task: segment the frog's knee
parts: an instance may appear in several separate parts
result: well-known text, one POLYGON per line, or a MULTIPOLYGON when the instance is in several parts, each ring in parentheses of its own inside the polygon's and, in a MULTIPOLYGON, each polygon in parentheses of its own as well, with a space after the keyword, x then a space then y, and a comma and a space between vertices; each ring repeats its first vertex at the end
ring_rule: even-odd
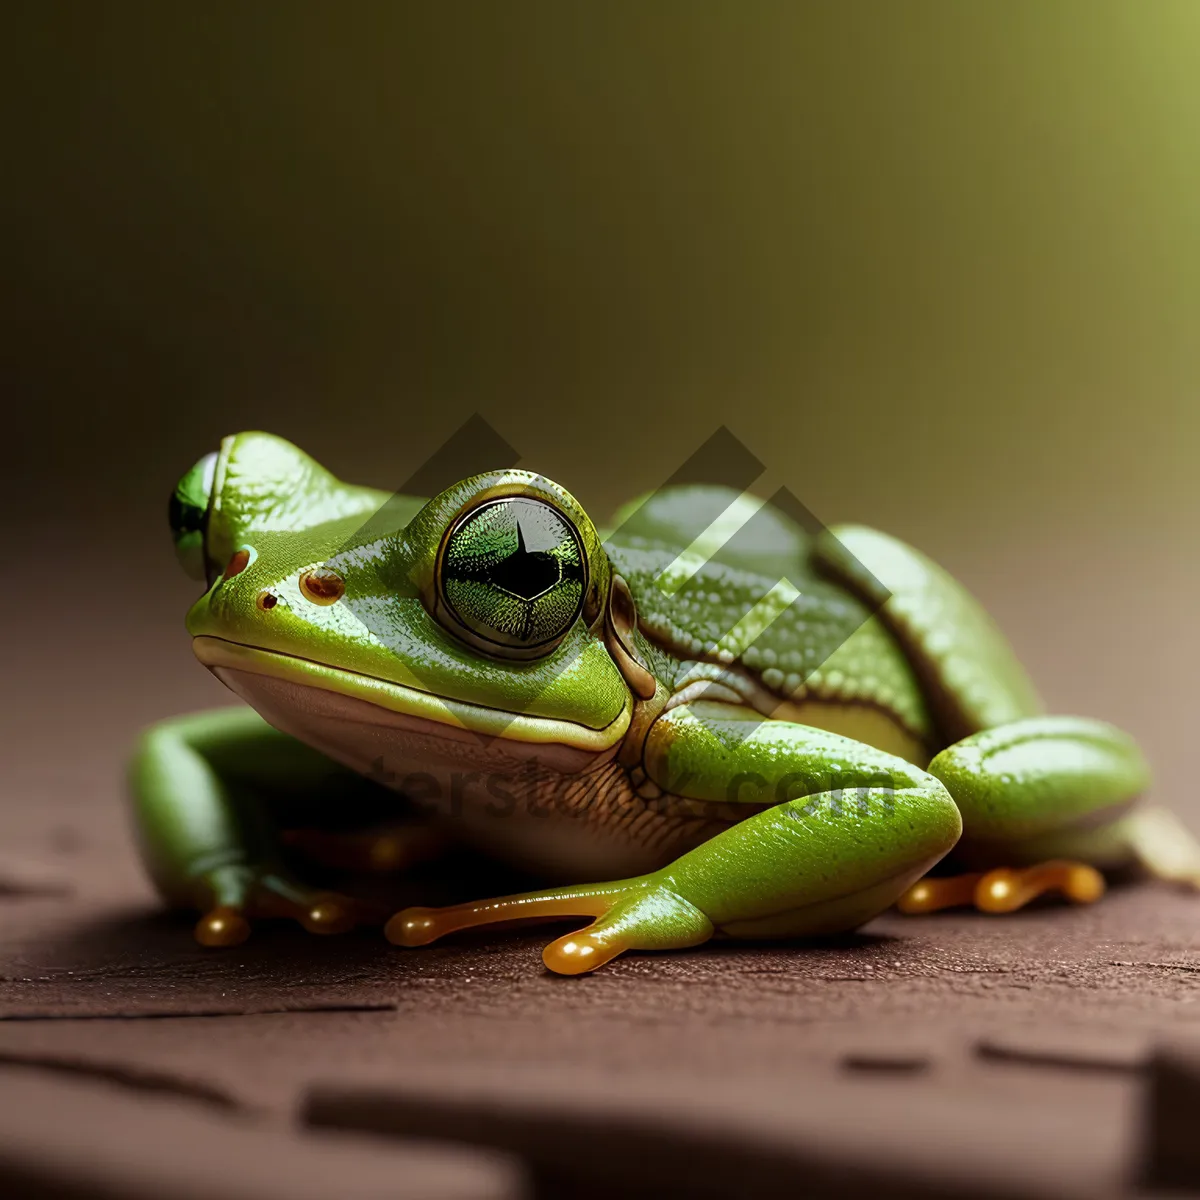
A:
MULTIPOLYGON (((859 796, 857 806, 850 806, 850 813, 865 821, 876 836, 867 847, 862 846, 861 827, 853 823, 844 826, 842 846, 847 856, 852 857, 865 886, 886 885, 888 881, 914 872, 922 874, 944 857, 960 840, 964 828, 963 817, 955 798, 942 782, 930 775, 912 780, 902 780, 899 787, 881 787, 859 796)), ((843 816, 848 806, 843 796, 843 816)))

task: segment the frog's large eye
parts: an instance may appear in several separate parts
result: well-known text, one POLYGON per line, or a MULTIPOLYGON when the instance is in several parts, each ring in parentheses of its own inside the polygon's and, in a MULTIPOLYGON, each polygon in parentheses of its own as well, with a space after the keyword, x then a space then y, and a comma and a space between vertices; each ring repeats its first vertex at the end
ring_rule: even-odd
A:
POLYGON ((217 455, 214 451, 201 459, 181 478, 172 495, 169 504, 169 520, 177 554, 186 572, 195 579, 205 580, 207 567, 204 542, 217 459, 217 455))
POLYGON ((496 498, 467 511, 451 525, 443 541, 438 564, 438 589, 450 616, 471 641, 490 651, 526 656, 547 652, 565 636, 580 614, 587 586, 587 560, 576 527, 557 509, 544 501, 521 495, 496 498))

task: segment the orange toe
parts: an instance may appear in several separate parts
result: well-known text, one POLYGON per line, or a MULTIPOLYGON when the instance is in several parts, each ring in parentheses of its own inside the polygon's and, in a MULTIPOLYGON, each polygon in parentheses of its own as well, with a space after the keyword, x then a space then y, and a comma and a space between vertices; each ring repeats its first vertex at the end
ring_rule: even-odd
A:
POLYGON ((1076 903, 1091 903, 1103 896, 1106 886, 1103 876, 1095 868, 1083 863, 1057 860, 1022 869, 1000 869, 985 873, 976 886, 974 900, 976 907, 984 912, 1005 913, 1016 911, 1043 894, 1056 892, 1076 903))
POLYGON ((998 914, 1015 912, 1043 894, 1058 893, 1074 903, 1093 903, 1104 894, 1106 887, 1103 875, 1091 865, 1067 860, 1054 860, 1023 868, 998 868, 987 872, 918 880, 897 902, 897 908, 905 914, 924 914, 952 907, 974 906, 979 911, 998 914))
POLYGON ((407 947, 415 947, 429 944, 442 935, 436 917, 437 909, 417 907, 411 907, 400 911, 390 918, 384 928, 385 937, 391 944, 407 947))
POLYGON ((203 916, 195 926, 195 938, 201 945, 212 948, 230 947, 243 943, 251 934, 250 924, 241 912, 231 906, 219 906, 203 916))
POLYGON ((981 877, 978 873, 948 877, 925 878, 912 885, 897 902, 897 908, 905 914, 916 915, 934 912, 948 908, 969 905, 974 902, 976 885, 981 877))
POLYGON ((343 897, 334 895, 325 895, 317 898, 298 918, 307 931, 318 934, 334 934, 348 931, 358 923, 354 903, 343 897))
POLYGON ((601 938, 586 929, 577 933, 567 935, 549 944, 543 951, 543 963, 549 970, 562 975, 576 975, 590 972, 617 957, 624 947, 601 938))

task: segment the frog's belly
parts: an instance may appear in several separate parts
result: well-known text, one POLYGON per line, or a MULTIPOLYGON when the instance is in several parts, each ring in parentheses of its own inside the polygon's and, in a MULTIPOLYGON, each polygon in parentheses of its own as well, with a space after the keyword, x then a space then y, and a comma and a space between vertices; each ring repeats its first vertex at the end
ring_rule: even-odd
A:
POLYGON ((702 805, 680 804, 673 809, 641 799, 634 793, 625 770, 612 760, 616 748, 599 756, 563 746, 522 743, 497 737, 485 738, 455 727, 387 710, 355 698, 279 678, 218 666, 213 672, 273 725, 351 769, 404 795, 437 822, 450 826, 464 842, 553 882, 584 882, 623 877, 657 869, 729 826, 702 805))

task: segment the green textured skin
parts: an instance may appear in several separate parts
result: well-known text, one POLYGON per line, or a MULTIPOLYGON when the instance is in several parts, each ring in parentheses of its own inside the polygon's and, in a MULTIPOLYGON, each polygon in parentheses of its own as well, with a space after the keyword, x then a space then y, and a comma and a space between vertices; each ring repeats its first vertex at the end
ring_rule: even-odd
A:
MULTIPOLYGON (((214 479, 204 551, 214 574, 240 546, 252 551, 249 566, 229 580, 217 579, 188 615, 189 632, 306 660, 314 686, 335 692, 350 675, 407 688, 523 718, 523 738, 542 721, 592 731, 624 728, 638 705, 604 638, 603 614, 614 569, 627 581, 638 610, 637 648, 659 684, 659 701, 695 676, 697 662, 716 673, 727 668, 780 700, 869 705, 928 747, 928 769, 859 741, 788 720, 766 720, 746 704, 688 700, 641 724, 634 719, 622 744, 602 756, 618 789, 632 798, 639 774, 676 802, 723 807, 727 828, 655 871, 610 885, 617 906, 598 925, 646 948, 691 945, 713 935, 778 936, 853 928, 886 907, 957 844, 1001 866, 1027 859, 1043 846, 1114 864, 1134 852, 1127 809, 1149 782, 1144 760, 1129 737, 1100 722, 1042 716, 1032 685, 986 614, 952 578, 917 552, 882 533, 850 526, 811 538, 782 515, 764 509, 759 541, 736 539, 699 563, 675 562, 696 531, 696 511, 719 514, 733 495, 714 488, 676 489, 621 513, 606 545, 569 493, 523 472, 501 472, 464 481, 427 503, 343 484, 290 444, 266 434, 241 434, 224 441, 214 479), (577 527, 590 572, 583 614, 558 648, 528 662, 493 658, 455 636, 433 613, 437 551, 447 527, 476 497, 496 489, 528 488, 555 504, 577 527), (783 576, 800 594, 740 655, 720 655, 721 637, 783 576), (345 599, 325 607, 306 602, 299 583, 303 572, 328 561, 345 580, 345 599), (279 599, 268 613, 254 603, 265 588, 279 599)), ((167 721, 144 735, 131 775, 144 856, 162 894, 175 904, 203 906, 217 900, 245 908, 255 887, 300 888, 281 875, 274 832, 259 815, 264 792, 313 795, 345 771, 246 710, 225 710, 167 721)))
POLYGON ((639 622, 654 657, 656 674, 671 685, 686 673, 690 660, 715 660, 707 650, 782 577, 801 593, 780 617, 767 626, 737 660, 783 700, 810 694, 836 700, 873 702, 926 742, 936 738, 926 701, 909 659, 862 598, 829 577, 807 534, 780 514, 769 531, 770 543, 764 547, 731 545, 717 551, 676 590, 672 590, 671 567, 679 557, 680 534, 671 520, 676 512, 719 507, 735 496, 725 488, 687 487, 657 495, 638 508, 638 516, 605 544, 615 569, 626 579, 637 603, 639 622))

